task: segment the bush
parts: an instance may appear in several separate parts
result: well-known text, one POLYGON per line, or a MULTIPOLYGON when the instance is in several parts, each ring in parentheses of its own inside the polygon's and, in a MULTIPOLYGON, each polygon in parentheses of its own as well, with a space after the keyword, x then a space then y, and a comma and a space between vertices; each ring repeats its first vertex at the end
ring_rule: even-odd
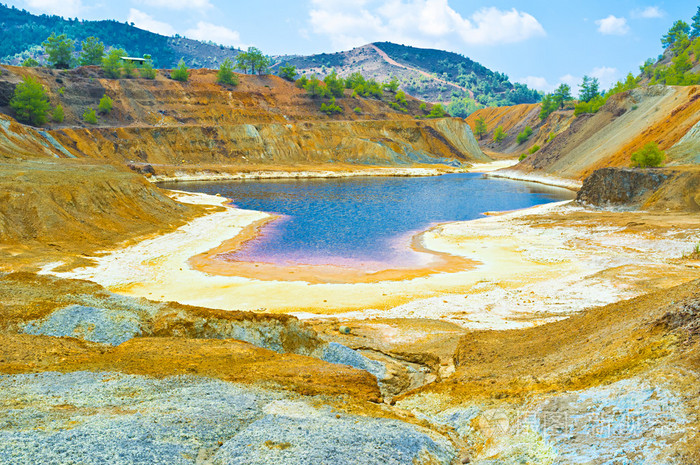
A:
POLYGON ((304 75, 303 74, 300 78, 295 81, 295 86, 301 89, 301 88, 305 88, 305 87, 308 83, 308 78, 304 75))
POLYGON ((123 49, 112 49, 106 56, 102 58, 102 68, 107 77, 114 79, 118 79, 121 75, 121 57, 126 55, 126 51, 123 49))
POLYGON ((576 105, 575 108, 574 115, 578 116, 585 113, 595 113, 605 104, 606 100, 603 96, 597 95, 587 102, 582 102, 576 105))
POLYGON ((518 134, 517 139, 518 144, 521 144, 528 140, 533 131, 531 127, 527 126, 526 126, 523 131, 518 134))
POLYGON ((224 84, 236 86, 239 84, 239 80, 234 74, 233 70, 234 64, 230 58, 226 58, 221 64, 218 72, 217 73, 217 83, 224 84))
POLYGON ((357 114, 361 114, 362 112, 361 108, 360 107, 356 107, 352 110, 357 114))
POLYGON ((178 63, 177 68, 172 71, 171 76, 172 79, 177 81, 184 82, 188 81, 189 75, 188 69, 184 61, 184 59, 180 59, 178 63))
POLYGON ((113 102, 111 98, 105 94, 100 100, 99 102, 98 109, 99 113, 103 114, 107 114, 111 112, 113 107, 113 102))
POLYGON ((40 82, 30 77, 24 77, 22 82, 16 86, 13 97, 9 103, 11 108, 13 108, 19 121, 39 126, 43 124, 47 121, 47 114, 50 108, 49 100, 45 91, 40 82))
POLYGON ((150 59, 147 59, 146 61, 139 70, 140 77, 147 79, 155 79, 157 72, 153 67, 150 59))
POLYGON ((39 62, 33 58, 30 57, 23 61, 21 65, 24 67, 37 67, 39 66, 39 62))
POLYGON ((330 115, 343 112, 342 108, 335 103, 335 97, 332 97, 329 103, 329 104, 322 103, 321 106, 320 111, 328 115, 330 115))
POLYGON ((407 102, 406 95, 403 90, 399 90, 395 95, 395 100, 400 106, 405 107, 407 106, 407 102))
POLYGON ((424 102, 419 105, 419 109, 424 112, 428 111, 427 110, 427 104, 424 102))
POLYGON ((55 122, 59 122, 57 123, 63 122, 64 118, 64 111, 62 105, 58 104, 55 108, 52 114, 52 120, 55 122))
POLYGON ((533 154, 540 150, 540 146, 539 145, 535 145, 529 149, 528 152, 531 154, 533 154))
POLYGON ((294 82, 298 74, 296 70, 296 66, 287 64, 279 69, 279 76, 286 80, 294 82))
POLYGON ((447 114, 444 108, 440 103, 433 105, 429 114, 428 113, 428 118, 439 118, 447 116, 447 114))
POLYGON ((640 168, 651 167, 658 167, 662 165, 666 157, 665 152, 659 149, 657 142, 649 142, 641 149, 633 153, 631 157, 632 165, 640 168))
POLYGON ((83 114, 82 116, 84 121, 91 124, 97 124, 98 120, 96 113, 94 109, 87 109, 83 114))
POLYGON ((502 126, 498 126, 494 132, 493 137, 493 141, 496 142, 500 142, 506 138, 507 134, 504 130, 502 126))
POLYGON ((522 161, 527 158, 528 154, 527 153, 523 153, 519 156, 518 161, 522 161))
POLYGON ((134 76, 135 69, 135 65, 132 61, 128 60, 123 60, 122 64, 122 68, 123 74, 125 78, 130 78, 134 76))

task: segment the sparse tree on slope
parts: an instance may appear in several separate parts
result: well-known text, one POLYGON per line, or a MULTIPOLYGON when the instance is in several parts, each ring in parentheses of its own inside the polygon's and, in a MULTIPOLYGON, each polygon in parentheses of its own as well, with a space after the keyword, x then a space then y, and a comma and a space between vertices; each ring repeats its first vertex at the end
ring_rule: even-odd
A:
POLYGON ((108 78, 117 79, 121 76, 121 58, 126 55, 126 51, 123 49, 112 49, 106 56, 102 58, 102 68, 108 78))
POLYGON ((484 117, 480 117, 475 120, 474 134, 477 138, 481 139, 487 132, 487 125, 485 121, 484 117))
POLYGON ((101 65, 104 54, 104 44, 96 37, 88 37, 81 43, 82 47, 82 53, 81 51, 79 62, 81 66, 92 65, 101 65))
POLYGON ((571 91, 571 87, 569 85, 562 83, 554 92, 553 96, 557 101, 559 108, 563 108, 564 102, 572 99, 571 91))
POLYGON ((14 95, 9 104, 15 110, 18 120, 22 122, 30 123, 36 126, 44 124, 47 120, 47 114, 50 109, 49 101, 45 91, 40 82, 30 77, 24 77, 22 82, 16 86, 14 95))
POLYGON ((236 67, 246 72, 250 69, 250 74, 262 74, 266 73, 271 61, 256 47, 249 47, 247 51, 239 53, 236 58, 237 59, 237 63, 236 67))
POLYGON ((599 87, 599 82, 597 78, 593 78, 588 76, 584 76, 580 88, 579 97, 581 101, 588 102, 600 94, 599 87))
POLYGON ((690 35, 691 39, 694 39, 700 37, 700 7, 699 5, 697 12, 692 18, 691 28, 690 35))
POLYGON ((188 69, 183 59, 181 58, 176 69, 173 70, 171 74, 171 78, 178 81, 182 82, 186 82, 189 78, 189 74, 188 69))
POLYGON ((679 38, 681 33, 688 34, 690 33, 690 26, 685 22, 681 20, 677 20, 669 30, 667 34, 662 37, 661 41, 664 48, 672 47, 676 42, 679 38))
POLYGON ((221 84, 225 84, 237 86, 239 82, 238 79, 234 74, 233 69, 233 63, 230 58, 226 58, 221 64, 218 72, 217 73, 217 82, 221 84))
POLYGON ((297 78, 298 74, 296 70, 296 66, 287 63, 286 65, 281 67, 279 71, 279 76, 289 81, 293 81, 297 78))
POLYGON ((53 67, 61 69, 66 69, 70 68, 74 43, 70 38, 69 40, 65 33, 57 36, 53 32, 42 44, 48 56, 48 61, 53 67))

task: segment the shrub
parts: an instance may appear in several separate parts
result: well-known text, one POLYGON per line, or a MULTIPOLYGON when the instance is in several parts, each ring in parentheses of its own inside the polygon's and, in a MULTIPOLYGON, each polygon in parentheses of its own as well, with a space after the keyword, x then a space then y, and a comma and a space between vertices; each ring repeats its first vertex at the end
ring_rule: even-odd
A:
POLYGON ((97 124, 98 120, 96 113, 94 109, 87 109, 83 114, 82 116, 84 121, 91 124, 97 124))
POLYGON ((518 161, 522 161, 527 158, 528 154, 527 153, 523 153, 519 156, 518 161))
POLYGON ((407 107, 407 102, 406 95, 403 90, 399 90, 395 95, 395 101, 400 105, 403 107, 407 107))
POLYGON ((105 94, 100 100, 99 102, 98 109, 99 113, 104 114, 110 113, 112 110, 113 106, 113 102, 111 98, 105 94))
POLYGON ((540 146, 538 145, 534 145, 527 151, 531 154, 533 154, 540 150, 540 146))
POLYGON ((112 49, 106 56, 102 58, 102 68, 107 77, 115 79, 119 78, 121 75, 121 57, 126 55, 126 51, 123 49, 112 49))
POLYGON ((299 88, 305 88, 305 87, 308 83, 308 78, 304 75, 303 74, 300 78, 295 81, 295 86, 299 88))
POLYGON ((64 111, 62 105, 58 104, 54 109, 53 113, 52 114, 52 120, 55 122, 59 122, 57 123, 63 122, 64 118, 64 111))
POLYGON ((447 116, 447 114, 444 108, 440 103, 433 105, 429 114, 428 113, 428 118, 439 118, 447 116))
POLYGON ((321 106, 320 111, 328 115, 330 115, 343 112, 342 108, 335 103, 335 97, 332 97, 329 103, 329 104, 322 103, 321 106))
POLYGON ((518 144, 522 144, 524 142, 528 140, 533 131, 531 127, 527 126, 526 126, 523 131, 518 134, 517 139, 518 144))
POLYGON ((155 79, 157 72, 153 67, 150 59, 147 59, 146 61, 139 70, 140 77, 147 79, 155 79))
POLYGON ((651 167, 658 167, 662 165, 666 157, 665 152, 659 149, 657 142, 649 142, 641 149, 633 153, 631 157, 632 165, 640 168, 651 167))
POLYGON ((352 110, 357 114, 361 114, 362 112, 361 108, 360 107, 356 107, 352 110))
POLYGON ((30 77, 24 77, 22 82, 16 86, 13 97, 9 103, 16 113, 18 121, 29 123, 38 126, 44 124, 47 120, 47 114, 50 108, 49 100, 45 91, 40 82, 30 77))
POLYGON ((485 121, 484 117, 480 117, 475 120, 474 133, 475 137, 476 137, 480 139, 488 132, 487 125, 485 121))
POLYGON ((122 64, 122 68, 123 74, 125 78, 130 78, 134 76, 135 68, 135 66, 133 62, 129 60, 123 60, 122 64))
POLYGON ((279 69, 279 76, 286 80, 294 82, 298 74, 296 70, 296 66, 287 64, 279 69))
POLYGON ((506 138, 507 134, 504 130, 502 126, 498 126, 494 132, 493 137, 493 141, 496 142, 500 142, 506 138))
POLYGON ((184 61, 184 59, 180 59, 178 63, 177 68, 172 71, 171 76, 172 79, 177 81, 184 82, 188 81, 189 75, 188 69, 184 61))
POLYGON ((581 102, 575 106, 574 115, 577 116, 581 114, 588 113, 595 113, 605 104, 606 100, 603 96, 597 95, 587 102, 581 102))
POLYGON ((33 58, 30 57, 23 61, 22 64, 23 67, 37 67, 39 66, 39 62, 33 58))
POLYGON ((226 84, 235 86, 239 84, 239 80, 234 74, 233 70, 234 64, 230 58, 226 58, 221 64, 218 72, 217 73, 217 82, 221 84, 226 84))
POLYGON ((427 110, 427 104, 424 102, 419 105, 419 109, 424 112, 428 111, 427 110))

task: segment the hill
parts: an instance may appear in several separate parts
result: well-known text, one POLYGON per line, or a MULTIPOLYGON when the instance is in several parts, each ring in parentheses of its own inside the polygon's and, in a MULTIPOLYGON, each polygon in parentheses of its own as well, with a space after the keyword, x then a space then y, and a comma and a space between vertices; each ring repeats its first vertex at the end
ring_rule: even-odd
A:
POLYGON ((241 50, 193 40, 178 36, 168 37, 140 29, 132 25, 111 20, 97 21, 86 21, 75 19, 67 19, 53 15, 34 15, 26 11, 0 4, 0 62, 8 64, 18 65, 31 56, 41 63, 45 61, 42 44, 51 33, 64 34, 76 41, 76 49, 80 51, 80 42, 91 36, 99 37, 104 44, 116 48, 124 48, 131 55, 140 57, 147 53, 152 56, 155 67, 166 68, 173 68, 182 57, 189 66, 195 68, 215 68, 226 58, 234 58, 241 50))
POLYGON ((325 76, 334 70, 343 78, 355 72, 359 72, 369 78, 385 82, 395 77, 399 82, 399 88, 414 97, 431 102, 449 103, 448 111, 454 116, 466 116, 476 109, 485 106, 509 105, 538 102, 541 96, 538 92, 518 83, 513 84, 505 74, 492 71, 482 65, 456 53, 431 49, 425 49, 401 45, 388 42, 377 42, 347 51, 306 56, 286 56, 276 57, 272 69, 285 63, 296 66, 301 74, 325 76))

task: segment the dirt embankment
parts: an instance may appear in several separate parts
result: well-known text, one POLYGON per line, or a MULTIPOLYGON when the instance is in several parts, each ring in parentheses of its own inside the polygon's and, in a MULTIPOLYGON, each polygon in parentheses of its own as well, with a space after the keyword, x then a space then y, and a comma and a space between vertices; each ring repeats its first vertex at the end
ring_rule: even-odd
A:
MULTIPOLYGON (((48 123, 45 131, 34 132, 41 140, 33 145, 49 145, 52 156, 89 158, 130 165, 142 171, 145 165, 151 165, 145 173, 167 175, 201 172, 228 172, 292 167, 302 165, 307 169, 328 169, 338 165, 364 166, 458 165, 490 160, 480 150, 468 126, 461 119, 417 120, 411 115, 423 114, 418 101, 410 97, 405 112, 392 109, 393 94, 386 92, 382 100, 351 97, 350 89, 337 102, 344 112, 329 117, 320 111, 321 99, 313 99, 302 89, 276 76, 239 76, 240 84, 235 87, 218 85, 214 70, 192 70, 188 83, 176 82, 161 74, 155 80, 135 79, 105 80, 97 68, 85 67, 67 71, 8 67, 0 79, 0 111, 12 115, 8 105, 12 91, 23 75, 33 75, 46 87, 53 105, 62 104, 66 115, 62 123, 48 123), (112 111, 99 116, 98 125, 88 125, 80 117, 86 109, 96 108, 102 95, 108 95, 114 102, 112 111)), ((21 129, 10 123, 4 123, 6 133, 21 129)), ((33 156, 45 156, 45 149, 33 156)))
POLYGON ((697 154, 700 148, 700 86, 677 87, 652 86, 639 88, 612 96, 597 113, 574 117, 571 111, 555 112, 543 122, 539 122, 539 106, 518 106, 479 110, 466 120, 473 126, 476 119, 484 116, 490 133, 480 141, 484 149, 517 154, 524 152, 533 145, 539 145, 541 149, 510 170, 517 172, 582 180, 599 168, 629 166, 631 154, 650 142, 656 142, 667 155, 666 165, 671 166, 698 164, 700 160, 697 154), (529 140, 519 146, 514 138, 526 126, 532 126, 533 133, 529 140), (508 138, 497 144, 492 142, 493 130, 501 124, 508 133, 508 138))

